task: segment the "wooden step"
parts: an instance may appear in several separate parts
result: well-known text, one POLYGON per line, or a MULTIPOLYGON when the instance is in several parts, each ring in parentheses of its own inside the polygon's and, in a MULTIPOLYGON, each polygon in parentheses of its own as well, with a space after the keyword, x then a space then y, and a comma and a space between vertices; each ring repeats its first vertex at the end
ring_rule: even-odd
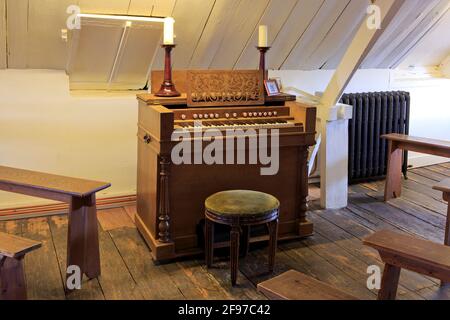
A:
POLYGON ((0 255, 5 256, 11 258, 16 258, 21 256, 40 247, 43 245, 39 242, 20 237, 0 232, 0 255))
POLYGON ((275 300, 357 300, 356 298, 328 285, 320 281, 294 270, 290 270, 276 277, 258 284, 258 291, 262 293, 270 299, 275 300))

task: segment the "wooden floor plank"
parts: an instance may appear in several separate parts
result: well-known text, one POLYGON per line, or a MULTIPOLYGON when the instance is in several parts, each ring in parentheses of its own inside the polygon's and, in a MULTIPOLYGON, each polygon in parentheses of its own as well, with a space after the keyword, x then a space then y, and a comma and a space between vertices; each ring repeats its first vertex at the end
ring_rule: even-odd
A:
POLYGON ((163 266, 170 276, 173 282, 176 284, 180 291, 186 299, 203 300, 230 299, 230 296, 223 290, 218 282, 211 276, 207 274, 196 260, 191 260, 187 261, 175 262, 163 266))
POLYGON ((353 194, 349 196, 351 203, 348 208, 355 207, 364 209, 373 215, 399 228, 400 229, 432 241, 441 242, 444 237, 444 231, 441 229, 417 218, 397 208, 379 201, 367 195, 361 194, 353 194))
POLYGON ((109 209, 99 210, 98 213, 98 220, 101 226, 104 231, 108 231, 127 227, 131 228, 135 227, 134 223, 131 219, 127 212, 124 208, 120 207, 120 208, 109 209))
MULTIPOLYGON (((338 243, 331 241, 318 232, 314 236, 305 240, 306 245, 308 246, 319 255, 342 271, 344 273, 351 278, 355 280, 356 283, 360 283, 361 285, 366 286, 368 275, 366 271, 368 266, 370 265, 363 260, 356 257, 346 250, 338 245, 338 243)), ((408 290, 400 286, 398 293, 398 299, 423 299, 411 290, 408 290)), ((375 290, 370 292, 376 294, 375 290)))
POLYGON ((135 217, 137 213, 136 205, 131 205, 129 206, 125 206, 124 208, 126 212, 130 218, 133 222, 134 224, 135 220, 135 217))
POLYGON ((426 169, 440 174, 448 178, 449 176, 450 178, 450 168, 448 168, 441 166, 436 165, 434 166, 430 166, 426 167, 426 169))
POLYGON ((229 261, 215 261, 211 268, 207 268, 205 264, 202 264, 202 268, 206 270, 210 274, 211 274, 224 290, 229 294, 232 299, 241 300, 263 300, 267 298, 256 291, 256 286, 244 275, 239 271, 238 274, 238 281, 237 285, 233 287, 231 284, 231 275, 229 261))
MULTIPOLYGON (((368 247, 363 245, 361 240, 371 234, 375 231, 361 225, 356 222, 349 211, 344 209, 336 212, 329 212, 325 211, 322 213, 310 215, 310 219, 315 223, 315 227, 316 232, 346 251, 353 256, 369 265, 377 265, 383 270, 384 265, 376 251, 368 247)), ((421 289, 432 286, 437 284, 437 282, 412 272, 406 271, 401 274, 399 291, 399 295, 406 296, 409 292, 409 296, 415 296, 414 292, 421 289)), ((349 260, 353 261, 350 256, 349 260)))
POLYGON ((42 247, 26 255, 25 260, 25 269, 28 292, 28 299, 63 300, 65 296, 61 274, 48 222, 48 218, 35 218, 23 220, 22 232, 22 236, 34 240, 42 242, 42 247))
POLYGON ((430 179, 440 182, 446 178, 447 176, 437 172, 431 170, 430 171, 428 167, 423 167, 425 168, 418 168, 414 169, 414 173, 418 174, 430 179))
POLYGON ((107 300, 141 300, 145 298, 140 291, 138 286, 132 276, 116 246, 112 239, 110 234, 99 227, 100 258, 101 260, 101 275, 98 279, 104 295, 107 300))
POLYGON ((446 163, 439 164, 439 166, 450 169, 450 162, 446 162, 446 163))
POLYGON ((153 263, 150 251, 143 241, 135 228, 123 228, 110 231, 113 240, 128 269, 137 285, 144 299, 170 300, 179 299, 184 299, 184 297, 163 266, 157 266, 153 263))
MULTIPOLYGON (((66 270, 67 266, 66 262, 67 258, 67 240, 68 220, 66 215, 59 215, 50 217, 49 218, 49 224, 55 249, 56 254, 58 261, 62 279, 66 279, 66 270)), ((72 300, 104 300, 105 298, 97 278, 91 280, 84 276, 83 279, 80 290, 75 290, 66 296, 67 299, 72 300)))
POLYGON ((359 282, 328 261, 312 249, 301 242, 290 242, 282 245, 281 247, 292 260, 298 263, 303 263, 306 270, 304 273, 326 283, 360 299, 368 300, 372 300, 376 298, 375 294, 367 289, 365 282, 359 282))

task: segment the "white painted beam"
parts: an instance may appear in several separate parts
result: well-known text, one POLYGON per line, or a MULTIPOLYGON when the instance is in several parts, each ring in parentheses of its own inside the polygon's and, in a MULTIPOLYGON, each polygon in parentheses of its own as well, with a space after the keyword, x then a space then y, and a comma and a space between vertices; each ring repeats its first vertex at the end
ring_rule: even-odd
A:
POLYGON ((347 85, 362 62, 393 18, 396 14, 405 0, 378 0, 374 3, 379 6, 381 10, 381 29, 368 29, 366 19, 364 19, 355 37, 351 43, 325 91, 321 101, 322 106, 319 110, 319 115, 322 111, 322 118, 327 115, 329 109, 336 105, 347 85))
POLYGON ((347 206, 348 196, 348 121, 352 116, 350 106, 342 105, 336 105, 349 82, 386 27, 396 14, 405 0, 378 0, 373 2, 381 8, 381 29, 369 28, 366 19, 362 21, 361 25, 335 72, 326 90, 322 96, 318 114, 322 137, 322 142, 320 150, 321 194, 321 206, 330 209, 338 209, 347 206))

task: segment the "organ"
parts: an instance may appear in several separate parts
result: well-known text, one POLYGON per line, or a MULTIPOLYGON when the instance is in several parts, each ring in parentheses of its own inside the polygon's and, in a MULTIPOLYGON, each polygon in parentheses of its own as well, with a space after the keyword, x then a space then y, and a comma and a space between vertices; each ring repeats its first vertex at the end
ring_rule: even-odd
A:
MULTIPOLYGON (((137 215, 136 222, 138 229, 150 247, 155 261, 162 261, 202 253, 203 247, 204 200, 213 193, 231 189, 244 189, 260 191, 274 195, 281 201, 279 232, 279 240, 293 239, 308 236, 313 233, 313 224, 306 218, 308 187, 307 164, 308 148, 315 144, 316 107, 296 102, 295 96, 284 94, 268 97, 263 92, 263 72, 256 71, 174 71, 174 79, 178 90, 183 93, 181 97, 171 98, 156 97, 153 93, 158 90, 162 79, 162 71, 153 71, 151 94, 139 94, 138 133, 137 215), (188 137, 187 142, 193 147, 182 151, 182 156, 193 159, 198 151, 194 145, 199 143, 204 149, 210 142, 201 135, 210 129, 223 135, 212 140, 223 139, 222 149, 214 151, 234 151, 231 161, 240 152, 246 153, 246 163, 227 161, 225 154, 222 163, 210 164, 174 163, 171 153, 180 141, 172 138, 174 133, 180 132, 188 137), (279 148, 273 152, 278 152, 278 169, 274 175, 261 175, 262 169, 268 166, 259 159, 256 163, 249 163, 250 153, 256 146, 251 144, 251 138, 260 139, 263 131, 267 133, 268 142, 277 137, 279 148), (234 129, 240 130, 246 133, 243 144, 233 143, 233 150, 226 150, 227 142, 240 138, 234 129)), ((265 230, 251 230, 251 242, 266 241, 267 237, 265 230)), ((228 246, 227 241, 215 243, 216 247, 228 246)))

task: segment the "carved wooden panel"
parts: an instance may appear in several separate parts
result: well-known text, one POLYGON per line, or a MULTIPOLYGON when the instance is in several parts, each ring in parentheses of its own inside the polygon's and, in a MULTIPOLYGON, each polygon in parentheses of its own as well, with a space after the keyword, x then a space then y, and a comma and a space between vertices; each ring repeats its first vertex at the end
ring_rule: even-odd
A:
POLYGON ((229 71, 208 70, 202 71, 196 70, 187 72, 187 105, 191 107, 212 106, 257 105, 264 105, 264 93, 263 72, 256 70, 239 70, 229 71))

